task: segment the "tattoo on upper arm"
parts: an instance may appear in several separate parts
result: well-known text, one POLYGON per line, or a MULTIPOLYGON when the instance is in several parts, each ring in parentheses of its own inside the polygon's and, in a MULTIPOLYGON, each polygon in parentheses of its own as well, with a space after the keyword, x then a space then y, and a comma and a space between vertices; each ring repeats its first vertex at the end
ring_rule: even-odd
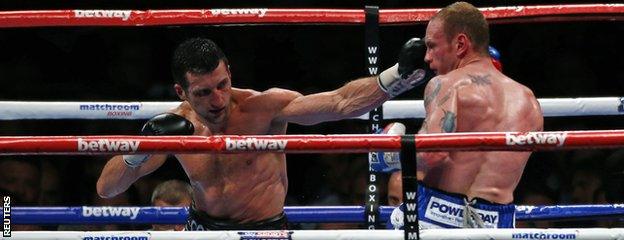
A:
POLYGON ((489 79, 490 75, 489 74, 480 76, 468 74, 472 82, 478 85, 487 85, 491 84, 491 80, 489 79))
POLYGON ((440 99, 439 99, 437 104, 439 105, 437 106, 440 106, 444 104, 450 97, 451 93, 452 92, 448 91, 447 94, 440 99))
POLYGON ((444 111, 444 115, 440 122, 441 128, 443 132, 448 133, 455 132, 456 128, 456 114, 452 112, 448 111, 444 111))
POLYGON ((438 95, 441 88, 441 84, 439 80, 434 82, 434 88, 429 94, 424 97, 424 101, 425 107, 428 106, 431 101, 438 95))

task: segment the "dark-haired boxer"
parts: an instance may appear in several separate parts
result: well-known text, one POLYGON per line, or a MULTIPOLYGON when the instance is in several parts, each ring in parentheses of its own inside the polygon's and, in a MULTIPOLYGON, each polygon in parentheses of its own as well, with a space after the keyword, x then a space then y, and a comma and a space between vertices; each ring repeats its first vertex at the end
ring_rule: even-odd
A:
MULTIPOLYGON (((380 105, 385 101, 426 81, 428 77, 424 62, 425 47, 423 42, 417 39, 410 40, 403 46, 397 64, 374 77, 368 77, 352 81, 335 90, 305 96, 295 91, 274 88, 264 91, 234 88, 227 58, 218 46, 208 39, 194 38, 181 43, 174 53, 172 67, 175 91, 183 103, 172 111, 155 117, 144 126, 142 132, 149 135, 264 135, 285 134, 288 122, 307 125, 359 116, 380 105)), ((186 230, 285 229, 287 225, 283 210, 288 183, 287 179, 285 153, 246 153, 242 154, 180 154, 176 156, 189 177, 193 192, 193 199, 186 230)), ((97 184, 97 191, 103 197, 112 197, 124 191, 139 178, 154 171, 164 163, 167 155, 127 155, 114 157, 105 165, 97 184)))

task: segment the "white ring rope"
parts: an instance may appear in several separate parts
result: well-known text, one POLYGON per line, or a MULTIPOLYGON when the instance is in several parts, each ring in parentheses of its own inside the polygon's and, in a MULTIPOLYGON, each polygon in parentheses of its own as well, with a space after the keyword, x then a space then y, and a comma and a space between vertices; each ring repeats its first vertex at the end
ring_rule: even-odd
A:
MULTIPOLYGON (((192 232, 156 231, 114 231, 92 232, 34 231, 12 232, 10 239, 45 239, 72 240, 76 239, 87 240, 105 239, 110 240, 168 240, 214 239, 225 240, 230 239, 234 240, 247 239, 282 239, 305 240, 332 239, 375 240, 403 239, 403 231, 393 230, 295 230, 291 231, 204 231, 192 232)), ((498 240, 505 239, 558 239, 597 240, 620 239, 624 238, 624 228, 618 228, 608 229, 604 228, 556 229, 537 229, 520 228, 516 229, 438 229, 422 230, 419 237, 424 240, 445 239, 494 239, 498 240)))
MULTIPOLYGON (((180 102, 46 102, 24 101, 0 101, 0 120, 41 119, 147 119, 177 106, 180 102)), ((594 98, 547 98, 539 99, 545 117, 576 116, 619 115, 624 114, 624 97, 596 97, 594 98)), ((383 106, 384 119, 424 118, 425 112, 422 100, 395 100, 386 102, 383 106)), ((368 119, 368 113, 355 118, 358 119, 368 119)))

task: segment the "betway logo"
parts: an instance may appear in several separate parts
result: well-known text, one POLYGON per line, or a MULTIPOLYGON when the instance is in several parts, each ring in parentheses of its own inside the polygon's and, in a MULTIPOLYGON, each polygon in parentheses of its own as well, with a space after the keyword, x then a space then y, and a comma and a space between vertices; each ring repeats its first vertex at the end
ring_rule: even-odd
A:
POLYGON ((561 133, 535 133, 532 132, 524 134, 516 134, 506 133, 506 145, 516 145, 539 144, 547 144, 551 145, 562 146, 565 142, 567 135, 565 132, 561 133))
POLYGON ((256 15, 259 17, 263 17, 266 13, 268 10, 268 8, 242 8, 240 9, 211 9, 210 11, 214 16, 223 15, 256 15))
POLYGON ((129 19, 131 15, 131 11, 129 10, 74 10, 75 16, 77 18, 120 18, 124 21, 128 20, 129 19))
POLYGON ((265 139, 247 138, 243 140, 234 140, 226 137, 225 141, 227 150, 284 150, 288 141, 286 140, 275 140, 265 139))
POLYGON ((89 151, 114 152, 121 151, 130 152, 134 152, 139 148, 140 141, 123 141, 125 140, 113 141, 104 139, 98 140, 87 141, 82 139, 83 138, 78 138, 78 151, 89 151))
POLYGON ((132 220, 136 219, 140 208, 138 207, 83 207, 82 213, 83 217, 127 217, 132 220))

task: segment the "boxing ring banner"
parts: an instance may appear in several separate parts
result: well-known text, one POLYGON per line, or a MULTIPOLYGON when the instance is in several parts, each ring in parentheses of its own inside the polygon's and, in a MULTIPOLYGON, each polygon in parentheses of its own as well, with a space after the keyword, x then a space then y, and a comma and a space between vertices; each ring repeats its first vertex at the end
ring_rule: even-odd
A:
MULTIPOLYGON (((0 120, 41 119, 147 119, 178 106, 181 102, 48 102, 26 101, 0 101, 0 120)), ((577 116, 620 115, 624 114, 624 97, 597 97, 595 98, 546 98, 538 99, 545 117, 577 116)), ((423 100, 394 100, 383 103, 383 113, 384 119, 425 118, 425 113, 423 100)), ((368 120, 369 115, 365 114, 354 119, 368 120)))
MULTIPOLYGON (((97 224, 185 224, 188 214, 188 207, 150 207, 126 206, 122 207, 116 206, 78 206, 76 207, 11 207, 11 223, 16 225, 23 224, 43 224, 48 225, 69 224, 74 225, 97 224)), ((543 206, 516 206, 516 221, 541 220, 568 220, 608 218, 618 218, 624 216, 624 204, 604 204, 602 205, 565 205, 543 206)), ((361 223, 365 215, 365 206, 312 206, 296 207, 292 206, 283 208, 290 223, 361 223)), ((387 223, 394 207, 390 206, 380 206, 380 222, 387 223)))
MULTIPOLYGON (((168 26, 172 25, 205 24, 223 25, 242 24, 365 24, 365 15, 363 9, 284 9, 262 8, 223 8, 219 9, 191 9, 169 10, 112 10, 90 9, 14 11, 0 11, 0 28, 19 27, 94 26, 168 26)), ((506 23, 556 21, 568 21, 576 19, 591 20, 623 20, 624 4, 570 4, 562 5, 512 6, 479 8, 490 23, 506 23)), ((436 8, 427 9, 388 9, 379 11, 379 23, 383 25, 390 24, 404 24, 425 23, 440 9, 436 8)))
MULTIPOLYGON (((290 231, 285 231, 155 231, 115 231, 87 232, 27 231, 22 232, 18 231, 13 232, 10 239, 51 239, 110 240, 192 240, 196 239, 241 240, 258 240, 262 239, 299 240, 339 239, 360 240, 384 240, 403 239, 403 231, 391 230, 294 230, 290 231)), ((420 239, 425 240, 432 240, 445 239, 449 240, 462 239, 518 240, 523 239, 572 239, 595 240, 624 239, 624 228, 562 229, 537 229, 527 228, 525 229, 437 229, 421 230, 420 239)))
POLYGON ((198 136, 16 136, 0 137, 0 155, 44 154, 53 155, 63 154, 69 155, 149 154, 194 153, 235 153, 258 152, 309 153, 362 153, 374 151, 400 151, 404 138, 416 137, 415 142, 417 151, 525 151, 558 150, 586 148, 616 148, 624 146, 624 130, 600 130, 596 131, 527 132, 481 132, 408 135, 403 136, 367 134, 339 135, 255 135, 244 136, 232 135, 198 136))

